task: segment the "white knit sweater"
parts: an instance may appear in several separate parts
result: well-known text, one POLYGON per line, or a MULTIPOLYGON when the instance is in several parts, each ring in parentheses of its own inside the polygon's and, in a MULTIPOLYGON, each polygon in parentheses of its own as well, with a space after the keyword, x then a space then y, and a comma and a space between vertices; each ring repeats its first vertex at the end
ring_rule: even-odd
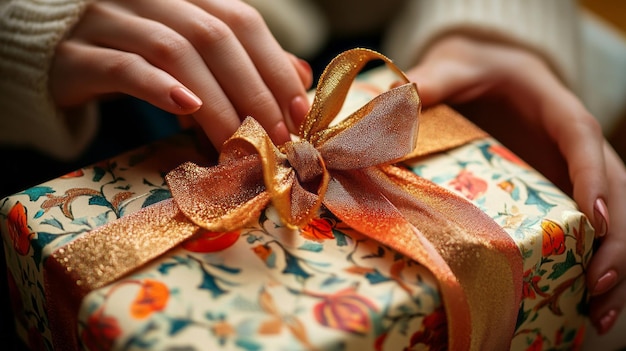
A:
POLYGON ((397 63, 405 68, 415 63, 428 45, 439 37, 452 32, 459 32, 528 48, 543 57, 561 78, 572 88, 577 88, 580 68, 578 17, 579 13, 576 1, 514 0, 430 0, 414 1, 408 0, 406 9, 400 15, 389 33, 386 48, 388 55, 396 58, 397 63))
MULTIPOLYGON (((65 113, 56 108, 49 93, 48 74, 56 46, 78 20, 89 0, 4 0, 0 5, 0 143, 33 147, 60 159, 70 159, 80 154, 93 138, 97 127, 97 117, 94 109, 87 106, 71 113, 65 113)), ((578 80, 577 13, 576 3, 568 1, 522 0, 409 0, 400 7, 396 1, 377 1, 365 6, 362 0, 341 0, 346 10, 355 5, 360 10, 353 13, 362 16, 372 11, 381 11, 375 6, 395 6, 396 17, 387 34, 383 51, 402 67, 407 68, 418 60, 425 47, 439 36, 454 31, 460 31, 530 48, 543 56, 559 76, 572 88, 576 88, 578 80)), ((293 0, 249 0, 266 17, 271 28, 287 50, 294 50, 296 54, 313 51, 323 44, 323 37, 329 30, 328 18, 314 2, 308 3, 305 11, 293 5, 293 0)), ((360 23, 358 18, 350 23, 360 23)))
POLYGON ((61 159, 69 159, 75 157, 88 145, 95 133, 97 125, 93 107, 85 107, 73 113, 63 113, 55 107, 49 92, 48 74, 56 46, 66 33, 78 20, 88 0, 9 0, 0 2, 0 143, 31 147, 61 159))

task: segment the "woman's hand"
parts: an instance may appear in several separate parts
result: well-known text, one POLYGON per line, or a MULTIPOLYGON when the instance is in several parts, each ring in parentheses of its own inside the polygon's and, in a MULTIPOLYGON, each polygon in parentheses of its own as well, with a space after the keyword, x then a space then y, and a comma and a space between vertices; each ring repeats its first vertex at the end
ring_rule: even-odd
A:
POLYGON ((242 119, 249 115, 258 120, 277 144, 289 140, 288 129, 295 131, 309 108, 305 90, 311 85, 312 77, 309 65, 282 50, 257 12, 242 1, 199 0, 104 0, 91 3, 78 24, 66 39, 59 44, 51 70, 50 84, 53 98, 60 108, 70 108, 107 94, 124 93, 144 100, 168 112, 179 115, 191 114, 217 148, 238 128, 242 119))
POLYGON ((568 90, 539 56, 525 49, 453 35, 449 35, 434 43, 427 51, 419 65, 407 72, 410 79, 417 83, 424 106, 445 102, 462 110, 488 131, 571 195, 591 222, 601 243, 587 270, 587 283, 592 295, 591 320, 601 335, 612 327, 626 300, 626 212, 626 169, 622 161, 603 137, 599 124, 572 92, 568 90))

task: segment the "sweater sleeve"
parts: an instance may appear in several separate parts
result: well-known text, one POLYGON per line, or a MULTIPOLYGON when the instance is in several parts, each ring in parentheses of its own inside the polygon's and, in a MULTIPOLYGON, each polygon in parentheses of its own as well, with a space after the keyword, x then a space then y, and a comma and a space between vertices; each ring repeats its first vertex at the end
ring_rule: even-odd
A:
POLYGON ((578 90, 579 60, 579 13, 576 1, 512 0, 416 0, 407 2, 406 7, 390 30, 386 39, 384 51, 405 70, 416 64, 429 45, 446 34, 459 33, 488 40, 492 40, 527 48, 542 56, 559 77, 573 90, 578 90))
POLYGON ((71 112, 62 112, 55 105, 51 97, 48 78, 52 60, 56 46, 78 20, 89 0, 50 0, 46 1, 28 0, 5 0, 0 5, 0 83, 0 143, 5 144, 36 149, 53 157, 66 160, 76 157, 85 149, 95 134, 97 128, 95 106, 85 106, 71 112))

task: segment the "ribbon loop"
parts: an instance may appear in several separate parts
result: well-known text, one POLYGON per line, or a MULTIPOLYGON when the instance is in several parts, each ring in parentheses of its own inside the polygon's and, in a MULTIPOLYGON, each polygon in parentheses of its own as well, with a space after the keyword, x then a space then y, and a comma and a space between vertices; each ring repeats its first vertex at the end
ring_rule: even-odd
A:
POLYGON ((415 83, 400 86, 379 95, 335 126, 319 131, 316 146, 327 163, 327 167, 332 170, 344 170, 365 168, 384 164, 397 163, 417 147, 418 122, 421 106, 415 83))
POLYGON ((366 49, 358 48, 344 52, 333 59, 328 65, 320 77, 313 103, 307 117, 301 126, 299 136, 303 139, 311 141, 316 147, 320 136, 319 132, 327 128, 340 111, 343 104, 347 96, 349 89, 356 77, 367 64, 375 60, 381 60, 386 63, 388 68, 395 72, 404 82, 409 83, 409 80, 403 72, 396 66, 392 62, 389 58, 377 52, 366 49))

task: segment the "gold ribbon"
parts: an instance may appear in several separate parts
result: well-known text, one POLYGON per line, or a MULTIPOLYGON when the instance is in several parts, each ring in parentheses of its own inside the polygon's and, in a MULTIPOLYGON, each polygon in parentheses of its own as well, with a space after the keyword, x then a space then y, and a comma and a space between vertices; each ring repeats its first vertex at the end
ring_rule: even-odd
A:
POLYGON ((320 79, 312 106, 301 128, 298 140, 276 147, 255 119, 247 118, 236 132, 223 146, 218 165, 207 168, 186 162, 166 175, 172 198, 115 221, 89 233, 58 250, 46 261, 46 286, 50 320, 55 346, 74 347, 77 342, 76 331, 69 328, 75 324, 81 299, 90 291, 115 281, 174 247, 202 228, 212 231, 231 231, 257 220, 261 211, 271 202, 286 225, 295 228, 306 224, 317 215, 322 204, 351 227, 413 259, 430 269, 438 280, 447 316, 450 350, 507 350, 514 330, 521 293, 522 261, 518 248, 506 232, 481 211, 464 199, 420 177, 396 164, 406 159, 452 148, 486 134, 443 106, 422 114, 420 127, 429 137, 418 143, 418 117, 421 107, 416 86, 387 58, 371 50, 355 49, 340 54, 328 66, 320 79), (366 64, 376 58, 385 61, 406 83, 380 95, 336 125, 329 126, 340 110, 354 79, 366 64))

